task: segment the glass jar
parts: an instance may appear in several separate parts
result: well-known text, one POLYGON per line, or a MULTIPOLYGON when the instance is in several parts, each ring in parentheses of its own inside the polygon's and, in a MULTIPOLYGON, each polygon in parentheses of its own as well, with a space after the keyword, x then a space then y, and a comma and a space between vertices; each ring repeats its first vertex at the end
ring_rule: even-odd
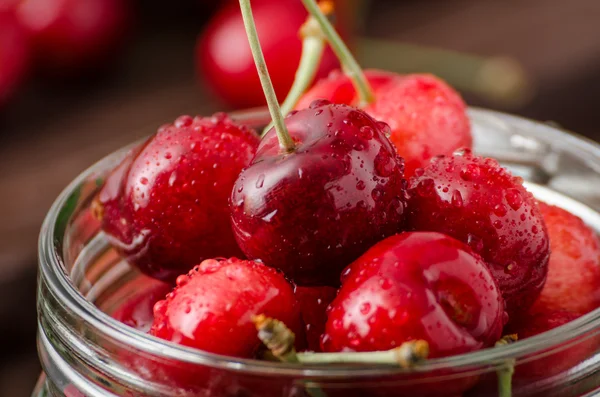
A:
MULTIPOLYGON (((497 394, 497 373, 514 366, 512 396, 589 396, 600 389, 600 308, 556 329, 510 345, 442 359, 433 359, 412 370, 378 366, 338 365, 300 367, 246 359, 238 359, 205 353, 159 340, 113 319, 110 314, 125 301, 142 295, 158 283, 142 275, 124 261, 112 250, 91 213, 90 203, 106 175, 125 156, 127 147, 107 157, 83 173, 67 187, 52 206, 42 227, 39 243, 38 313, 39 317, 38 343, 40 359, 44 370, 33 396, 99 397, 116 396, 210 396, 218 397, 291 396, 333 397, 340 396, 484 396, 497 394)), ((582 218, 596 230, 600 229, 600 145, 545 124, 482 109, 470 109, 476 152, 496 158, 527 181, 528 187, 539 199, 561 206, 582 218)), ((264 112, 244 112, 233 116, 242 122, 259 127, 268 119, 264 112)))

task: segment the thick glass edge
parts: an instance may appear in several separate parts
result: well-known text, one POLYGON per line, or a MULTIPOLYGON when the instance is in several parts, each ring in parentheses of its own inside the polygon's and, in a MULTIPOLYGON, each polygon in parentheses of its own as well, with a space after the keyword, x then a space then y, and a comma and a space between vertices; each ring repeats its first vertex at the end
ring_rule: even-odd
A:
MULTIPOLYGON (((395 368, 368 368, 341 366, 328 366, 326 370, 318 366, 299 367, 283 364, 272 364, 257 360, 245 359, 233 359, 229 357, 206 353, 167 342, 143 333, 118 322, 99 310, 84 298, 74 286, 69 282, 68 275, 63 272, 62 259, 55 249, 55 226, 60 210, 65 204, 72 192, 93 175, 98 168, 103 168, 123 157, 133 144, 117 151, 99 161, 83 172, 65 188, 52 205, 43 223, 38 242, 40 273, 53 293, 77 315, 92 326, 99 334, 155 355, 192 363, 247 373, 255 373, 263 375, 280 375, 337 378, 363 376, 378 376, 404 372, 395 368)), ((561 327, 511 345, 444 358, 430 360, 425 364, 412 371, 427 372, 445 368, 466 369, 477 366, 501 364, 507 360, 530 355, 545 349, 559 348, 562 343, 574 340, 584 335, 588 338, 600 333, 600 308, 599 308, 561 327)), ((600 145, 588 139, 552 126, 499 112, 476 108, 469 108, 469 115, 472 120, 497 124, 506 128, 530 131, 534 130, 549 137, 560 138, 564 142, 588 152, 594 152, 594 156, 600 158, 600 145)), ((248 111, 232 113, 231 117, 241 122, 252 123, 265 120, 266 112, 262 109, 253 109, 248 111)))

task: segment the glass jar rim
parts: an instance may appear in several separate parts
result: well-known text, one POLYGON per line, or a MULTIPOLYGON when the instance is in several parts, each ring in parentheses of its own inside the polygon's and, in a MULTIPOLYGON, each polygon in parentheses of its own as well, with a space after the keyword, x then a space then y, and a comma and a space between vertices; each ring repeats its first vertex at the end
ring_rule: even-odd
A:
MULTIPOLYGON (((93 176, 96 170, 116 161, 127 152, 132 145, 114 152, 96 163, 80 174, 63 190, 51 207, 42 226, 38 244, 40 271, 48 287, 69 310, 91 326, 101 335, 158 357, 244 373, 266 375, 281 375, 338 378, 386 375, 406 371, 396 367, 382 367, 330 364, 325 368, 321 365, 297 365, 223 356, 179 345, 151 336, 126 325, 104 313, 84 297, 71 281, 56 243, 64 237, 56 235, 59 214, 74 190, 84 181, 93 176)), ((567 348, 570 341, 576 341, 582 334, 591 337, 600 333, 600 307, 560 327, 509 345, 442 358, 430 359, 410 371, 415 372, 428 372, 443 369, 467 368, 498 364, 534 354, 541 351, 545 354, 550 350, 567 348)), ((600 157, 600 145, 586 138, 561 130, 549 125, 504 113, 477 108, 469 108, 470 119, 485 119, 500 123, 513 129, 520 126, 525 130, 538 129, 544 136, 561 140, 600 157)), ((231 114, 231 117, 240 120, 264 119, 265 110, 257 109, 231 114)))

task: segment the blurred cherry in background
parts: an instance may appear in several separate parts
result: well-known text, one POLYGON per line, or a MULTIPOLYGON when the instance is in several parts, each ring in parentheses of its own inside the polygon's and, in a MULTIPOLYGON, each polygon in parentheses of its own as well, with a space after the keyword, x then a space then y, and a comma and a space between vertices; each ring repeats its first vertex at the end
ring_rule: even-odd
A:
POLYGON ((0 6, 0 109, 12 97, 25 78, 29 67, 30 51, 28 37, 23 27, 19 24, 15 15, 10 9, 3 9, 0 6))
POLYGON ((131 26, 131 12, 128 0, 24 0, 17 3, 16 13, 22 25, 30 34, 34 51, 36 68, 44 74, 69 78, 77 76, 87 71, 101 69, 111 63, 122 48, 131 26))
MULTIPOLYGON (((235 108, 242 108, 264 105, 265 101, 247 40, 238 3, 232 0, 219 10, 199 37, 196 49, 196 67, 198 77, 221 99, 227 104, 235 108)), ((263 51, 275 90, 280 101, 284 99, 293 82, 296 70, 301 56, 302 44, 299 38, 299 29, 306 20, 307 14, 300 0, 254 0, 252 3, 254 16, 263 51)), ((316 78, 323 77, 330 71, 339 65, 332 51, 327 47, 316 78)), ((338 27, 342 32, 348 32, 348 27, 343 25, 349 20, 342 9, 352 2, 337 1, 338 27)))

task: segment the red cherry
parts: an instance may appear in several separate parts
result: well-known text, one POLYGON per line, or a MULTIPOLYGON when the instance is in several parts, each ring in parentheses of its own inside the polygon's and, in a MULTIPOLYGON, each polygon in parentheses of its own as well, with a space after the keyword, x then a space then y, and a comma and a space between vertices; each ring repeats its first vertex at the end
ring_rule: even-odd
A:
POLYGON ((385 135, 389 128, 383 123, 379 123, 362 111, 347 106, 316 102, 310 108, 297 112, 286 118, 285 123, 296 146, 293 152, 281 152, 274 128, 261 141, 251 165, 240 174, 232 193, 231 200, 233 228, 239 245, 248 257, 260 259, 267 265, 278 268, 300 285, 338 285, 341 270, 376 242, 401 230, 403 225, 405 202, 405 183, 402 177, 403 162, 385 135))
POLYGON ((449 157, 436 157, 426 169, 418 169, 409 183, 408 226, 411 230, 436 231, 446 234, 466 243, 488 263, 505 299, 509 316, 524 312, 532 305, 543 287, 548 268, 549 240, 545 225, 534 198, 523 186, 521 178, 514 177, 494 160, 479 157, 467 152, 449 157))
POLYGON ((295 295, 300 305, 301 313, 306 332, 307 344, 308 350, 317 352, 321 351, 320 344, 321 337, 325 330, 325 326, 327 319, 327 308, 336 296, 337 290, 332 287, 305 287, 297 286, 295 289, 295 295))
POLYGON ((280 320, 296 333, 303 336, 299 308, 291 286, 282 275, 275 270, 256 262, 233 258, 226 260, 207 259, 187 274, 177 278, 177 286, 163 301, 159 301, 154 307, 155 318, 150 333, 155 336, 183 345, 214 353, 238 357, 252 357, 261 344, 251 317, 261 314, 280 320))
MULTIPOLYGON (((574 344, 569 347, 521 365, 516 367, 514 378, 516 383, 530 383, 533 379, 547 378, 567 370, 580 363, 591 355, 589 354, 597 349, 598 342, 598 337, 595 338, 583 339, 574 344)), ((538 305, 535 310, 522 318, 521 322, 511 325, 509 332, 518 334, 519 341, 542 333, 563 325, 579 317, 577 314, 563 310, 555 310, 538 305)))
POLYGON ((600 307, 600 242, 595 232, 591 229, 578 217, 558 207, 539 202, 540 210, 544 218, 550 240, 550 255, 548 276, 539 298, 534 307, 541 305, 552 310, 566 310, 581 315, 600 307))
POLYGON ((98 68, 103 66, 111 60, 121 47, 128 30, 129 20, 129 9, 127 0, 22 0, 17 7, 17 13, 21 22, 31 34, 39 67, 42 71, 65 76, 85 70, 98 68))
MULTIPOLYGON (((364 107, 365 111, 373 117, 389 124, 391 128, 390 140, 396 145, 399 154, 406 160, 406 176, 412 176, 416 168, 424 167, 433 156, 442 154, 450 155, 459 148, 469 148, 473 145, 469 120, 466 114, 466 106, 458 93, 443 81, 431 75, 403 75, 377 70, 369 70, 364 73, 371 85, 375 98, 374 102, 364 107)), ((334 72, 326 79, 322 80, 306 93, 296 108, 303 108, 316 99, 323 98, 335 103, 358 105, 358 96, 349 78, 341 72, 334 72)))
POLYGON ((208 118, 181 116, 171 125, 164 126, 142 147, 128 157, 107 180, 98 198, 103 216, 103 228, 113 245, 132 263, 138 266, 144 273, 161 280, 172 281, 180 274, 187 272, 196 263, 210 257, 237 256, 241 254, 233 235, 229 221, 228 199, 235 180, 242 169, 250 162, 259 139, 254 131, 234 123, 223 114, 208 118))
POLYGON ((19 24, 13 12, 6 10, 0 9, 0 94, 0 108, 8 102, 15 92, 26 76, 29 67, 30 53, 29 43, 26 31, 19 24))
POLYGON ((121 304, 111 315, 115 319, 127 325, 143 332, 148 332, 154 320, 153 309, 154 304, 165 297, 165 295, 171 291, 171 285, 156 280, 144 277, 133 282, 130 286, 132 292, 132 296, 121 304))
MULTIPOLYGON (((231 106, 241 108, 265 105, 265 99, 247 39, 238 3, 233 2, 221 9, 214 17, 200 37, 196 49, 197 73, 209 87, 231 106)), ((307 13, 300 1, 284 0, 274 1, 262 0, 252 2, 254 16, 263 51, 274 87, 280 101, 282 101, 292 85, 301 54, 302 46, 298 31, 307 18, 307 13)), ((339 65, 331 50, 327 49, 324 54, 318 74, 320 78, 339 65)))
POLYGON ((427 341, 430 346, 430 357, 441 357, 468 352, 492 345, 500 338, 505 317, 503 300, 495 281, 484 262, 472 254, 466 245, 450 237, 435 232, 411 232, 390 237, 375 245, 346 269, 342 276, 342 286, 330 309, 322 346, 324 351, 368 351, 389 350, 411 340, 419 339, 427 341))

